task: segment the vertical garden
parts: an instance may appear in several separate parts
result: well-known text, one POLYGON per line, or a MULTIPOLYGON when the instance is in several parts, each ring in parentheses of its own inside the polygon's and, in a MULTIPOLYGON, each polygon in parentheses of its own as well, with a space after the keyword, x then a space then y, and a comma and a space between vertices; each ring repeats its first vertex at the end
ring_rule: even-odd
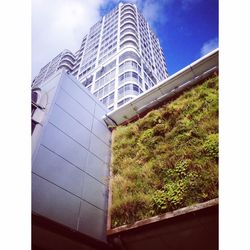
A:
POLYGON ((175 100, 159 108, 150 112, 142 118, 125 126, 119 126, 113 131, 112 154, 112 198, 111 215, 112 227, 116 227, 180 208, 212 199, 218 197, 218 77, 214 77, 185 92, 175 100))

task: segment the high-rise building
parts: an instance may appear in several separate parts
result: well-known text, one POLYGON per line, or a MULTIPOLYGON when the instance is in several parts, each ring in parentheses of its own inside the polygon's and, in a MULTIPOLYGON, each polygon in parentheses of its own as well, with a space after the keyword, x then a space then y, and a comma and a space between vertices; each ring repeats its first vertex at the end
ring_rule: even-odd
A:
MULTIPOLYGON (((63 65, 65 67, 106 106, 111 110, 115 109, 142 93, 149 89, 164 79, 168 77, 167 69, 163 53, 159 40, 154 33, 145 19, 134 4, 126 3, 121 3, 94 25, 90 29, 88 34, 84 36, 80 48, 75 54, 71 56, 63 65)), ((39 74, 34 80, 33 85, 37 86, 40 81, 41 83, 41 78, 45 80, 47 76, 51 74, 50 68, 54 65, 53 70, 60 69, 60 58, 64 58, 60 54, 41 70, 39 74), (43 73, 47 70, 47 74, 43 73), (53 61, 58 62, 53 64, 53 61)))
POLYGON ((33 83, 32 84, 33 86, 37 86, 44 81, 45 81, 54 73, 58 70, 63 69, 64 69, 71 72, 74 68, 75 60, 75 55, 71 52, 68 50, 64 50, 64 51, 60 53, 52 60, 42 68, 37 76, 33 79, 33 83))

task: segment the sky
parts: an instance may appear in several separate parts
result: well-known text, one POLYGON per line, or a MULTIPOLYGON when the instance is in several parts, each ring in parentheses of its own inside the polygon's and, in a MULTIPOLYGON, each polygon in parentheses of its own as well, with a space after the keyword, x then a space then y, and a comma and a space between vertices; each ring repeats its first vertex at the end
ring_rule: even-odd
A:
MULTIPOLYGON (((173 74, 212 50, 218 47, 218 0, 131 0, 129 1, 122 1, 135 3, 150 25, 158 37, 165 56, 169 75, 173 74)), ((78 50, 80 46, 82 38, 88 33, 89 28, 93 25, 104 15, 114 8, 120 1, 115 0, 32 0, 32 78, 38 74, 40 69, 64 49, 68 49, 74 52, 78 50)))

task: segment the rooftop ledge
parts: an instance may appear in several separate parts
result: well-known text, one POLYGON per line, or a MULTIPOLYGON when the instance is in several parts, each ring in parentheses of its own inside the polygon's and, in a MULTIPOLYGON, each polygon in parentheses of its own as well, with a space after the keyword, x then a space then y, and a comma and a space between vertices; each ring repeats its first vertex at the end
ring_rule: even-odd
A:
POLYGON ((184 215, 190 214, 206 209, 210 207, 214 207, 218 205, 218 198, 216 198, 205 202, 196 204, 186 207, 182 208, 169 212, 159 215, 152 217, 148 219, 141 220, 129 225, 125 225, 111 229, 107 230, 107 235, 110 236, 134 229, 143 227, 148 225, 152 225, 163 221, 167 222, 170 219, 174 219, 179 216, 184 215))

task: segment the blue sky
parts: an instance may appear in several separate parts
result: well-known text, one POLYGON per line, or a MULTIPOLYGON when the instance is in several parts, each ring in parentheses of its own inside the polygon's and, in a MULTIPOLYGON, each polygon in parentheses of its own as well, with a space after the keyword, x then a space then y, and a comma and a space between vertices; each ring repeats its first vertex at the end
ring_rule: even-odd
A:
MULTIPOLYGON (((202 56, 218 46, 218 0, 131 0, 122 2, 134 2, 147 20, 159 38, 165 55, 169 74, 171 75, 202 56)), ((106 14, 121 1, 118 0, 32 0, 32 77, 36 76, 40 69, 64 49, 70 49, 73 53, 80 47, 81 41, 91 26, 95 24, 102 16, 106 14)))
MULTIPOLYGON (((218 47, 218 0, 155 0, 137 1, 133 1, 136 3, 141 11, 146 17, 159 39, 165 55, 169 74, 171 75, 210 51, 218 47)), ((117 4, 111 1, 100 9, 101 15, 108 13, 117 4)), ((123 1, 127 3, 132 1, 123 1)))

